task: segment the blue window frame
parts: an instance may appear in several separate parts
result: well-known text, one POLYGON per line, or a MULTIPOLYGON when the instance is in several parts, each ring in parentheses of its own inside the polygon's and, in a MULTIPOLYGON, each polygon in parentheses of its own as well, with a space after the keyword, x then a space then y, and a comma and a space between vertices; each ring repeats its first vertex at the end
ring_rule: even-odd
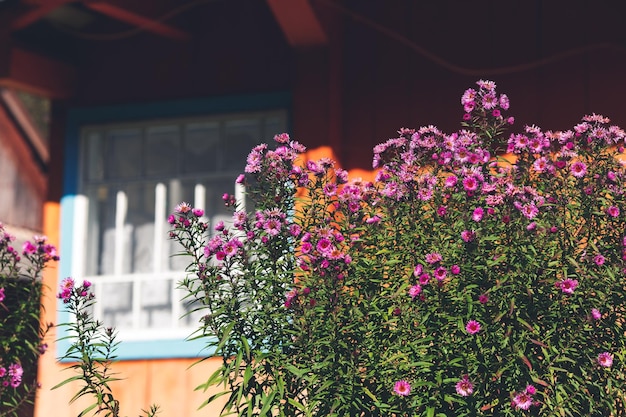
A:
MULTIPOLYGON (((94 255, 87 250, 94 242, 85 240, 86 235, 94 236, 91 230, 86 234, 84 225, 93 223, 87 207, 91 206, 89 190, 101 196, 108 187, 112 189, 124 182, 124 178, 97 182, 105 178, 86 174, 85 153, 85 131, 100 133, 112 126, 120 132, 120 127, 137 126, 154 126, 199 126, 196 122, 204 120, 223 120, 227 122, 238 115, 253 114, 270 114, 273 110, 284 114, 284 127, 288 129, 288 110, 292 106, 290 93, 275 93, 219 97, 152 103, 127 104, 115 106, 80 108, 71 109, 68 114, 65 148, 63 192, 61 203, 61 259, 59 271, 61 277, 72 276, 80 283, 83 277, 97 270, 94 266, 94 255)), ((186 341, 186 337, 191 335, 188 327, 186 334, 176 333, 167 337, 159 337, 159 331, 145 333, 142 337, 126 339, 120 329, 121 341, 117 353, 119 360, 196 357, 211 355, 204 348, 206 343, 202 340, 186 341)), ((152 277, 144 273, 144 281, 128 285, 134 285, 132 294, 141 294, 146 285, 142 284, 152 277)), ((113 309, 107 310, 106 299, 97 298, 98 306, 105 303, 105 307, 96 307, 96 313, 102 314, 113 309)), ((59 322, 66 322, 71 318, 63 311, 63 305, 59 302, 59 322)), ((62 340, 57 345, 61 356, 69 345, 69 340, 62 340)), ((102 296, 107 283, 103 281, 95 286, 96 293, 102 296)), ((158 165, 153 164, 142 172, 158 173, 158 165)), ((157 190, 169 188, 161 183, 163 178, 156 178, 157 190)), ((173 287, 174 279, 170 277, 169 281, 163 280, 164 288, 173 287)), ((132 276, 133 271, 123 271, 125 275, 115 277, 121 279, 132 276)), ((169 303, 173 306, 178 300, 173 300, 175 293, 173 288, 169 303)), ((166 132, 168 128, 156 128, 155 132, 166 132)), ((180 313, 181 309, 174 309, 169 316, 180 313)), ((110 201, 115 192, 107 194, 110 201)), ((110 136, 103 135, 105 143, 110 136)), ((125 193, 118 191, 117 198, 125 193)), ((242 160, 240 171, 246 162, 242 160)), ((158 228, 155 234, 162 232, 158 228)))

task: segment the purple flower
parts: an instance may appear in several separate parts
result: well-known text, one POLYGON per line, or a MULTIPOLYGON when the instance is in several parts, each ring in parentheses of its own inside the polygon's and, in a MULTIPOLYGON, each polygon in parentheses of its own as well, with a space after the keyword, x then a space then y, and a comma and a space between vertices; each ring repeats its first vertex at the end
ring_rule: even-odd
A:
POLYGON ((587 168, 586 164, 580 161, 576 161, 571 165, 570 170, 570 171, 574 177, 578 178, 582 178, 586 173, 587 172, 587 168))
POLYGON ((429 253, 425 255, 425 259, 427 263, 431 264, 435 264, 439 262, 443 259, 441 254, 440 254, 436 252, 432 252, 434 253, 429 253))
POLYGON ((469 320, 466 325, 465 329, 468 333, 473 335, 474 334, 478 333, 481 329, 481 325, 478 321, 474 320, 469 320))
POLYGON ((185 214, 191 211, 192 209, 191 205, 190 204, 185 202, 182 202, 175 207, 175 212, 182 214, 185 214))
POLYGON ((602 316, 599 310, 595 308, 592 308, 591 311, 591 317, 595 320, 600 320, 602 316))
POLYGON ((1 288, 0 286, 0 303, 2 303, 5 298, 5 292, 4 288, 1 288))
POLYGON ((476 237, 476 233, 473 231, 467 230, 465 230, 461 232, 461 237, 464 242, 468 243, 474 241, 476 237))
POLYGON ((422 274, 423 270, 423 266, 420 264, 418 264, 414 267, 413 274, 415 277, 419 277, 422 274))
POLYGON ((612 366, 613 362, 613 356, 611 353, 607 352, 603 352, 598 355, 597 361, 598 363, 601 367, 609 368, 612 366))
POLYGON ((463 378, 456 383, 455 387, 457 394, 462 395, 460 396, 466 397, 472 394, 474 390, 474 388, 473 384, 469 379, 468 375, 464 375, 463 378))
POLYGON ((394 388, 393 389, 396 394, 400 396, 406 396, 410 395, 411 390, 411 386, 407 381, 403 380, 399 380, 394 384, 394 388))
POLYGON ((60 287, 60 291, 57 295, 57 298, 61 299, 65 303, 69 302, 73 292, 75 283, 72 277, 67 277, 61 281, 60 287))
POLYGON ((516 409, 528 410, 531 406, 533 402, 532 396, 526 392, 521 392, 523 393, 517 393, 513 398, 512 402, 512 406, 516 409))
POLYGON ((441 266, 437 268, 436 268, 433 274, 435 278, 439 281, 443 281, 446 277, 447 275, 447 271, 445 267, 441 266))
POLYGON ((23 254, 26 255, 30 255, 34 254, 37 250, 37 247, 30 242, 31 241, 26 241, 23 245, 23 254))
POLYGON ((578 285, 578 281, 573 279, 564 279, 555 283, 556 287, 560 289, 563 293, 568 294, 573 294, 574 290, 576 289, 578 285))
POLYGON ((602 266, 605 262, 605 257, 602 255, 600 254, 596 254, 593 259, 595 264, 598 266, 602 266))
POLYGON ((409 295, 412 297, 410 298, 414 298, 419 295, 422 291, 422 287, 418 284, 414 285, 409 289, 409 295))
POLYGON ((484 210, 482 207, 478 207, 476 208, 475 208, 472 214, 472 221, 473 219, 476 223, 477 222, 481 221, 484 215, 484 210))
POLYGON ((619 216, 620 212, 618 207, 614 206, 610 206, 607 210, 607 214, 612 217, 615 218, 619 216))

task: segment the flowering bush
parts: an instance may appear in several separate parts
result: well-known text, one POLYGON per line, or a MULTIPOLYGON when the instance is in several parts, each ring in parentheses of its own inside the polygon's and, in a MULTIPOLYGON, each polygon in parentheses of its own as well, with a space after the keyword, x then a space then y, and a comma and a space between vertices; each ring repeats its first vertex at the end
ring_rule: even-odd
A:
MULTIPOLYGON (((61 300, 70 314, 71 321, 58 325, 67 328, 68 334, 62 338, 70 341, 70 345, 64 355, 59 359, 70 361, 71 365, 67 369, 75 371, 76 375, 72 375, 51 389, 55 389, 72 382, 79 380, 82 386, 79 390, 69 401, 71 403, 82 397, 91 397, 94 402, 90 404, 80 413, 79 417, 87 415, 91 412, 104 417, 120 417, 120 404, 110 387, 110 383, 119 380, 111 370, 111 366, 116 358, 115 353, 117 347, 116 334, 113 328, 104 326, 102 322, 94 319, 92 314, 95 298, 91 290, 91 282, 84 280, 80 286, 70 276, 61 281, 57 298, 61 300)), ((153 404, 148 410, 141 410, 146 417, 154 417, 158 413, 159 407, 153 404)))
POLYGON ((34 236, 34 242, 27 241, 23 246, 21 253, 11 245, 16 238, 6 231, 5 227, 0 222, 0 410, 3 416, 17 415, 20 408, 25 404, 32 402, 37 385, 36 376, 36 365, 38 357, 46 351, 47 344, 42 341, 51 325, 39 325, 41 288, 41 273, 47 262, 59 260, 54 246, 49 244, 44 236, 34 236))
POLYGON ((245 184, 255 209, 247 214, 226 194, 224 203, 233 208, 233 224, 208 226, 202 212, 183 202, 170 217, 171 237, 181 242, 191 260, 183 285, 192 301, 206 312, 200 334, 222 359, 222 367, 203 386, 223 384, 228 397, 224 411, 239 415, 332 416, 422 416, 605 415, 624 411, 626 228, 625 196, 626 171, 620 160, 625 133, 600 115, 587 116, 570 131, 554 132, 531 126, 507 137, 503 132, 515 119, 503 115, 509 110, 509 98, 496 92, 495 83, 482 80, 462 95, 463 119, 460 131, 448 135, 433 126, 400 130, 398 136, 374 147, 375 182, 347 181, 347 175, 330 160, 301 162, 304 147, 284 134, 275 137, 276 146, 259 145, 251 151, 245 171, 236 181, 245 184))

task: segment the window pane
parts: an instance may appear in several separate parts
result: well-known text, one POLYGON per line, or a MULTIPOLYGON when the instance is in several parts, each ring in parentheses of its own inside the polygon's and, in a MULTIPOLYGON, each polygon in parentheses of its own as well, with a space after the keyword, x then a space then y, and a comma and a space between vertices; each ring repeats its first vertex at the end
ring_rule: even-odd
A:
POLYGON ((161 175, 175 175, 178 171, 178 154, 180 135, 178 126, 159 126, 157 127, 151 127, 147 129, 145 158, 146 170, 146 175, 150 176, 161 175))
POLYGON ((141 283, 140 297, 141 309, 141 314, 139 326, 143 328, 148 327, 170 327, 172 323, 172 302, 171 298, 172 292, 172 280, 156 280, 141 283))
POLYGON ((253 119, 243 119, 228 121, 225 123, 224 136, 222 142, 220 168, 222 171, 233 172, 243 172, 247 156, 252 148, 261 141, 261 136, 260 121, 257 117, 253 119))
POLYGON ((265 118, 265 123, 263 137, 263 141, 267 142, 271 141, 276 134, 284 133, 286 129, 285 123, 284 121, 284 117, 280 116, 273 116, 265 118))
POLYGON ((83 165, 85 174, 87 180, 102 180, 104 176, 104 161, 102 157, 104 150, 104 145, 103 138, 100 132, 90 132, 86 135, 83 165))
POLYGON ((98 302, 102 304, 103 319, 105 326, 109 326, 119 328, 129 328, 133 326, 132 307, 132 302, 133 292, 132 283, 126 282, 118 283, 102 283, 102 295, 98 302))
POLYGON ((106 148, 107 148, 105 166, 106 177, 111 179, 126 178, 136 178, 140 177, 142 169, 142 154, 141 133, 140 129, 115 129, 107 133, 106 148))
POLYGON ((219 155, 219 124, 216 122, 208 123, 194 123, 186 125, 186 130, 184 144, 184 156, 183 171, 186 173, 202 173, 215 172, 217 169, 217 163, 219 155))

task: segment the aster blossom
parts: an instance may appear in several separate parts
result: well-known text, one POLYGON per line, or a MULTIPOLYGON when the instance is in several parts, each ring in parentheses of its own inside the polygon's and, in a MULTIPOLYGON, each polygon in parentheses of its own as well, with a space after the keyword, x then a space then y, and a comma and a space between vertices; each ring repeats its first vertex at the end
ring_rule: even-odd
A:
POLYGON ((609 368, 613 365, 613 356, 611 353, 607 352, 603 352, 598 355, 597 360, 598 364, 602 367, 609 368))
POLYGON ((468 375, 464 375, 462 379, 457 382, 455 386, 456 393, 464 397, 470 396, 474 391, 474 387, 473 383, 469 380, 469 376, 468 375))
POLYGON ((466 324, 465 329, 467 333, 473 335, 478 333, 481 329, 481 325, 478 321, 474 320, 469 320, 466 324))
POLYGON ((410 395, 411 391, 411 385, 405 380, 398 380, 394 385, 393 389, 396 394, 400 396, 405 396, 403 397, 410 395))

